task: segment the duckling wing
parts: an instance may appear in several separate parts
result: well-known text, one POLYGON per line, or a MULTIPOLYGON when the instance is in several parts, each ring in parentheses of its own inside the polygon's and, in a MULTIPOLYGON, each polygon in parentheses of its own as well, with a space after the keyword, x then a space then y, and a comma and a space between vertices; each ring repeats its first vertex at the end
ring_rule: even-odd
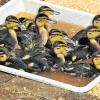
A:
POLYGON ((27 65, 19 58, 18 59, 16 58, 17 59, 13 58, 9 58, 5 63, 6 66, 11 67, 17 69, 21 69, 26 70, 27 69, 27 65))

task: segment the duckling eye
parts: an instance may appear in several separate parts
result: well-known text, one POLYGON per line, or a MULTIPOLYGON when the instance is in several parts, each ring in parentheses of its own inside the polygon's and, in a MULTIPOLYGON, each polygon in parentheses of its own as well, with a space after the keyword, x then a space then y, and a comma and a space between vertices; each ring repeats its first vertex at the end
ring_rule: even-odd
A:
POLYGON ((57 49, 60 49, 58 46, 57 49))
POLYGON ((87 33, 91 35, 92 33, 91 32, 87 33))

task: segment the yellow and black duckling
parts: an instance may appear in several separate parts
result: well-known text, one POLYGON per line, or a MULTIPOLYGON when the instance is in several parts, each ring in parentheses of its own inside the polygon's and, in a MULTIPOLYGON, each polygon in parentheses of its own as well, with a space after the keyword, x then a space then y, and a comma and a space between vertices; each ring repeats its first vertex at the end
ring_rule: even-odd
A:
POLYGON ((72 43, 71 39, 68 37, 67 33, 66 33, 63 31, 61 31, 57 29, 52 29, 51 31, 50 29, 49 36, 49 37, 46 47, 52 50, 57 57, 60 58, 61 62, 64 63, 65 61, 65 57, 63 56, 66 56, 68 51, 72 50, 71 49, 68 45, 68 43, 72 43))
POLYGON ((76 47, 78 45, 86 45, 90 47, 90 52, 92 49, 92 52, 94 48, 95 50, 93 51, 97 50, 100 50, 100 43, 99 45, 100 39, 100 33, 98 29, 95 27, 91 26, 87 28, 78 32, 75 36, 72 37, 72 40, 76 43, 76 47))
POLYGON ((28 68, 27 69, 28 72, 39 72, 47 70, 49 70, 53 63, 52 61, 52 57, 47 53, 49 52, 46 52, 45 48, 43 46, 35 45, 34 48, 33 48, 30 50, 24 53, 21 57, 24 63, 27 64, 28 68))
POLYGON ((57 22, 53 20, 48 17, 47 15, 43 14, 38 14, 35 19, 35 22, 38 29, 38 31, 41 37, 41 43, 42 45, 46 45, 49 35, 48 30, 44 27, 49 23, 55 23, 57 22))
POLYGON ((92 24, 93 26, 100 30, 100 15, 96 15, 93 19, 92 24))
POLYGON ((19 58, 17 58, 14 56, 13 58, 12 53, 10 56, 10 52, 6 49, 8 48, 2 47, 0 47, 0 65, 3 65, 17 69, 19 69, 26 70, 27 68, 26 64, 19 58))
POLYGON ((15 49, 19 49, 20 48, 18 44, 17 35, 16 31, 14 30, 18 29, 19 22, 17 18, 15 16, 11 15, 9 16, 7 16, 5 22, 7 28, 11 37, 15 40, 15 49))
POLYGON ((87 36, 91 44, 98 50, 100 50, 100 44, 99 44, 99 41, 97 40, 100 39, 100 30, 98 30, 97 28, 90 29, 87 31, 87 36), (98 38, 98 39, 97 38, 98 38))
POLYGON ((14 51, 15 46, 16 42, 15 41, 11 36, 9 33, 9 32, 6 27, 2 27, 4 28, 0 30, 0 44, 4 46, 5 46, 5 49, 6 47, 9 51, 10 52, 14 51))

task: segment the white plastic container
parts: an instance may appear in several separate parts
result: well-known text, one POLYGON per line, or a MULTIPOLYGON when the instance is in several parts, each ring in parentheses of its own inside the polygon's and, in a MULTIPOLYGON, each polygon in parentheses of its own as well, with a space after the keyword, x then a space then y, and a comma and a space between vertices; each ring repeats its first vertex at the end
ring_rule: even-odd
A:
MULTIPOLYGON (((77 25, 81 25, 82 27, 82 25, 86 27, 86 26, 91 25, 91 22, 94 16, 94 15, 80 11, 72 9, 66 8, 51 4, 47 3, 37 0, 12 0, 0 8, 0 24, 2 24, 7 16, 10 15, 14 15, 21 11, 25 11, 30 12, 34 14, 36 14, 38 10, 39 7, 43 5, 46 5, 52 8, 61 13, 59 16, 60 17, 56 16, 55 16, 52 18, 58 21, 60 21, 72 23, 77 25)), ((57 81, 47 78, 43 77, 38 75, 32 74, 18 70, 11 68, 9 68, 5 66, 0 65, 0 71, 2 71, 16 75, 30 79, 37 81, 39 81, 47 84, 51 84, 51 85, 65 89, 66 89, 77 92, 86 92, 93 88, 94 86, 100 82, 100 75, 97 77, 92 81, 90 83, 83 87, 78 87, 68 84, 67 84, 57 81)))

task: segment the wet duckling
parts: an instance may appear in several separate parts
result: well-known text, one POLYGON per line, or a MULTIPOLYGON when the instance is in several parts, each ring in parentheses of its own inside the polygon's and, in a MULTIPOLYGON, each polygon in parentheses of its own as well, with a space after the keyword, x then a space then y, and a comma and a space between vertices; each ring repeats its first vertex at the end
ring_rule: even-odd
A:
POLYGON ((3 47, 0 47, 0 64, 3 65, 17 69, 19 69, 26 70, 27 68, 26 64, 19 58, 13 57, 11 56, 9 50, 8 52, 7 48, 3 47))
POLYGON ((51 8, 47 6, 41 6, 38 11, 38 13, 42 13, 48 16, 51 15, 59 15, 60 13, 56 11, 55 11, 51 8))
POLYGON ((44 27, 49 23, 55 23, 57 22, 53 20, 48 17, 47 15, 43 14, 38 14, 35 19, 35 22, 38 29, 39 33, 41 37, 41 43, 42 45, 46 45, 48 38, 49 34, 47 29, 44 27))
POLYGON ((72 40, 76 43, 76 47, 78 45, 86 45, 90 47, 90 52, 92 49, 92 52, 94 48, 95 50, 93 51, 98 50, 100 50, 99 40, 100 34, 99 30, 95 27, 91 26, 87 27, 86 29, 79 31, 73 38, 72 36, 72 40))
POLYGON ((93 19, 92 23, 94 27, 98 28, 100 31, 100 15, 96 15, 93 19))
POLYGON ((14 39, 13 39, 9 33, 9 32, 6 27, 0 30, 0 44, 5 46, 9 51, 9 52, 14 51, 15 45, 16 44, 14 39))
POLYGON ((18 27, 19 23, 17 18, 15 16, 11 15, 9 16, 7 16, 5 20, 6 27, 8 28, 9 33, 13 39, 14 39, 16 44, 15 45, 15 49, 19 49, 20 48, 18 44, 17 35, 17 34, 15 30, 19 28, 18 27))
POLYGON ((61 63, 65 63, 65 57, 70 50, 70 46, 69 48, 65 43, 60 41, 57 41, 53 44, 52 49, 53 51, 56 55, 61 61, 61 63))
POLYGON ((96 39, 96 38, 100 38, 100 30, 96 29, 98 28, 92 28, 94 29, 89 29, 87 32, 87 36, 90 42, 93 46, 99 50, 100 50, 100 45, 96 39))
POLYGON ((64 57, 67 53, 70 49, 71 51, 71 49, 68 45, 68 43, 72 43, 71 39, 68 37, 67 33, 66 33, 63 31, 61 31, 57 29, 52 29, 51 31, 50 29, 49 36, 49 37, 46 47, 51 49, 56 55, 59 59, 60 58, 62 63, 66 62, 65 61, 65 58, 64 57))
POLYGON ((52 59, 50 55, 49 56, 48 52, 46 52, 44 47, 43 46, 35 45, 34 48, 33 48, 29 51, 25 52, 23 56, 22 55, 22 60, 23 60, 26 65, 27 63, 28 68, 27 71, 32 72, 39 72, 50 69, 50 68, 52 65, 52 59))

